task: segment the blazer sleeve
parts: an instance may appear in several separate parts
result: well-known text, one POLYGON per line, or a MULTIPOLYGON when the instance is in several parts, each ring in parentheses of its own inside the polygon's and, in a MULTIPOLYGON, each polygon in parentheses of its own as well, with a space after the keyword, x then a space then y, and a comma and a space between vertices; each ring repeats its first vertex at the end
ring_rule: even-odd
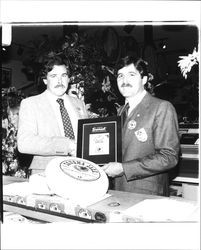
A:
POLYGON ((130 161, 123 163, 124 172, 127 180, 137 179, 142 178, 161 173, 170 169, 176 165, 178 161, 180 144, 179 141, 178 124, 177 115, 175 110, 171 103, 167 102, 162 102, 159 106, 158 110, 157 110, 153 126, 153 138, 155 150, 154 151, 156 152, 138 159, 134 159, 130 161))
POLYGON ((72 142, 70 139, 60 136, 42 136, 39 132, 36 115, 35 112, 37 112, 34 107, 33 103, 29 100, 24 99, 21 102, 19 114, 19 120, 17 138, 17 143, 19 152, 27 154, 50 156, 63 155, 67 155, 71 152, 72 142))

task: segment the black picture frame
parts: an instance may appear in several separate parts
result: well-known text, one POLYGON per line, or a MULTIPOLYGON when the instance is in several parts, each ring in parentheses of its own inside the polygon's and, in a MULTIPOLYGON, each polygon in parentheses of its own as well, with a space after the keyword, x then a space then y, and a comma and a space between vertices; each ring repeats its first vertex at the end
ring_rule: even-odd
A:
POLYGON ((12 80, 12 69, 4 67, 2 67, 1 70, 2 73, 1 78, 1 84, 2 88, 9 88, 11 86, 12 80))
POLYGON ((88 160, 97 164, 100 166, 108 163, 109 162, 122 162, 122 137, 121 120, 121 116, 113 116, 109 117, 97 118, 86 119, 82 119, 78 120, 77 148, 77 157, 88 160))

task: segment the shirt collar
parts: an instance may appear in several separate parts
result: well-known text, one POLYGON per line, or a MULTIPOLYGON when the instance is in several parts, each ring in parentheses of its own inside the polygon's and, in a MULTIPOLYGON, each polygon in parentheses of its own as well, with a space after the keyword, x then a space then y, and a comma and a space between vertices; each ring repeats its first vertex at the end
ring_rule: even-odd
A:
POLYGON ((48 99, 52 102, 56 102, 56 100, 60 98, 61 99, 65 100, 67 95, 65 93, 63 96, 59 97, 54 95, 48 90, 46 90, 46 95, 47 93, 48 99))
POLYGON ((142 91, 142 92, 138 94, 133 98, 129 100, 129 114, 130 112, 130 111, 134 109, 142 100, 145 95, 146 95, 147 91, 145 90, 142 91))

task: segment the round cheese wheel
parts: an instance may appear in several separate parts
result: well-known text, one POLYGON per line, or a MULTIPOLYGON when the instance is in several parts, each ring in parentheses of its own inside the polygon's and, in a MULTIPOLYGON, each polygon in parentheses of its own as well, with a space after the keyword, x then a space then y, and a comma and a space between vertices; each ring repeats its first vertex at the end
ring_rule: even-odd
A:
POLYGON ((75 157, 56 157, 48 163, 45 171, 46 179, 48 185, 51 190, 56 194, 64 198, 68 198, 74 201, 79 202, 83 202, 92 201, 100 198, 104 196, 108 189, 109 183, 108 178, 104 171, 96 164, 87 160, 75 157))

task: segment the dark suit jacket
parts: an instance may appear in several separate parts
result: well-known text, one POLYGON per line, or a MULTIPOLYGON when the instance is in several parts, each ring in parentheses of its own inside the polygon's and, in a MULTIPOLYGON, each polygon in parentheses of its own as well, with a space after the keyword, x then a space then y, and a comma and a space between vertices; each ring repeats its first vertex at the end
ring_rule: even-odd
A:
POLYGON ((135 108, 127 118, 124 125, 122 133, 123 149, 122 148, 124 174, 123 176, 115 178, 115 189, 124 191, 168 196, 169 192, 168 174, 167 171, 175 166, 178 162, 179 146, 179 139, 177 115, 173 106, 170 102, 156 98, 147 93, 139 105, 135 108))

